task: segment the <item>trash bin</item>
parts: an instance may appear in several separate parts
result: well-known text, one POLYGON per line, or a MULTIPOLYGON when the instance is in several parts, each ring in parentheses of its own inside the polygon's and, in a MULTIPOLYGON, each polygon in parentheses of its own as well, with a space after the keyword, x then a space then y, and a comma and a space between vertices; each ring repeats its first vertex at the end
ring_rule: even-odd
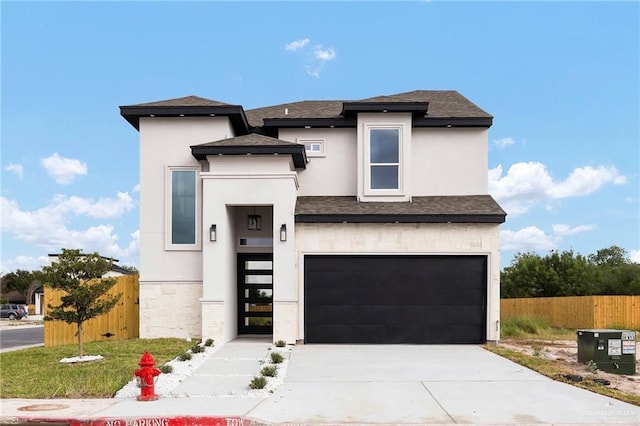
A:
POLYGON ((618 374, 632 375, 636 373, 636 331, 607 329, 590 329, 588 330, 577 330, 578 350, 578 361, 587 364, 592 360, 598 369, 606 372, 618 374))

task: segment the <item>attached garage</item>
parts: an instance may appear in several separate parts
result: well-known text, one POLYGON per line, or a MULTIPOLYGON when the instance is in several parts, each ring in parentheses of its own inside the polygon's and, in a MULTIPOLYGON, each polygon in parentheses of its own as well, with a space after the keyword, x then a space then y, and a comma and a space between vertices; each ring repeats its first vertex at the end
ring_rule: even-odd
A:
POLYGON ((472 255, 305 255, 304 260, 304 334, 306 343, 476 344, 486 342, 487 300, 487 256, 472 255))

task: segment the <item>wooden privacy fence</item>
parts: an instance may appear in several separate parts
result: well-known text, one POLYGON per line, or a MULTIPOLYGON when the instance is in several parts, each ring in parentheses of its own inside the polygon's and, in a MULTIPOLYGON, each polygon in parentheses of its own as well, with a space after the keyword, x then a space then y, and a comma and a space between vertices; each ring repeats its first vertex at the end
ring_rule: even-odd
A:
POLYGON ((520 316, 537 317, 545 319, 551 326, 579 329, 621 327, 629 329, 640 329, 640 296, 576 296, 566 297, 501 299, 501 320, 520 316))
MULTIPOLYGON (((114 294, 123 293, 116 306, 106 314, 94 318, 83 323, 83 339, 84 343, 109 340, 121 340, 139 337, 139 286, 138 275, 124 275, 126 276, 115 277, 116 283, 107 294, 114 294)), ((76 333, 77 329, 76 324, 68 324, 62 321, 45 321, 44 328, 44 342, 46 347, 77 343, 76 333)), ((55 290, 45 287, 44 292, 44 311, 46 316, 48 305, 56 306, 60 304, 60 298, 67 293, 59 290, 55 290)))

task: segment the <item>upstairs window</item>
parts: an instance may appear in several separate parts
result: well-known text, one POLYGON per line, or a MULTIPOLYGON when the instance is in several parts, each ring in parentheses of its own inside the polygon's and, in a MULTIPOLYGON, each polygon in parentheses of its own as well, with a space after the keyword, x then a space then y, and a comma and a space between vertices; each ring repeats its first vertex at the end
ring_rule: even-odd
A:
POLYGON ((370 171, 370 190, 400 190, 400 177, 399 179, 400 165, 400 133, 398 128, 372 128, 370 131, 370 145, 369 149, 370 153, 369 163, 370 171))
POLYGON ((168 216, 166 236, 167 248, 176 250, 195 249, 198 242, 197 235, 197 173, 195 169, 191 168, 181 168, 173 167, 169 169, 168 183, 169 187, 167 192, 168 198, 168 216))
POLYGON ((405 202, 411 200, 412 175, 411 168, 412 118, 410 113, 359 113, 358 117, 357 134, 357 195, 359 200, 363 202, 405 202))
POLYGON ((309 157, 321 157, 325 155, 325 151, 324 147, 325 143, 324 139, 304 139, 300 138, 296 141, 305 146, 306 155, 309 157))

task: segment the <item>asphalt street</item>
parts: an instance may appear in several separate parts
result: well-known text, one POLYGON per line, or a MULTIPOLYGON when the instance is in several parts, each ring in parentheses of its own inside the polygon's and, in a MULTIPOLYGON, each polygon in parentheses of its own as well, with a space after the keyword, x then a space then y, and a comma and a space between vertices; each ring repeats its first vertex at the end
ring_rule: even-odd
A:
POLYGON ((0 329, 0 350, 10 349, 16 347, 35 345, 44 343, 44 326, 34 326, 32 327, 15 327, 0 329))

